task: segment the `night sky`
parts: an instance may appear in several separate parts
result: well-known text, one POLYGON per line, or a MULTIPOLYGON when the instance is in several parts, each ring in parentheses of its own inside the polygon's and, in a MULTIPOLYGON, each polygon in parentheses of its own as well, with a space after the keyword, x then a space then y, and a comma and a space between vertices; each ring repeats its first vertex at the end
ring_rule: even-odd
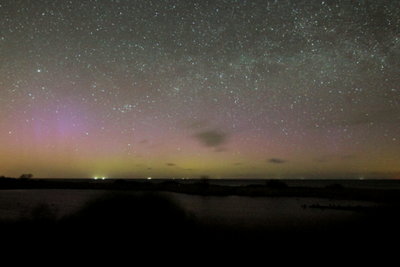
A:
POLYGON ((32 173, 37 177, 132 177, 199 177, 205 174, 212 178, 400 178, 400 1, 372 0, 368 1, 238 0, 209 1, 205 0, 2 0, 0 4, 0 175, 18 176, 22 173, 32 173))

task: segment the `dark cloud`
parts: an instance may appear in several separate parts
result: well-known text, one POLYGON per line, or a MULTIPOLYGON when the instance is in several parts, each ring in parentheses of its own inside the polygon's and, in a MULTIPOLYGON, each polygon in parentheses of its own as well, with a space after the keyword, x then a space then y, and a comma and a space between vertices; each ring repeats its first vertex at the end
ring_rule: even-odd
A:
POLYGON ((172 163, 166 163, 167 166, 172 166, 170 167, 176 166, 176 164, 172 163))
POLYGON ((243 164, 241 162, 237 162, 232 164, 235 166, 238 166, 243 164))
POLYGON ((224 133, 216 130, 211 130, 207 131, 200 132, 194 135, 194 137, 201 143, 205 146, 210 147, 217 147, 225 143, 227 139, 227 134, 224 133))
POLYGON ((272 158, 268 160, 269 163, 278 164, 286 163, 286 160, 281 159, 277 158, 272 158))

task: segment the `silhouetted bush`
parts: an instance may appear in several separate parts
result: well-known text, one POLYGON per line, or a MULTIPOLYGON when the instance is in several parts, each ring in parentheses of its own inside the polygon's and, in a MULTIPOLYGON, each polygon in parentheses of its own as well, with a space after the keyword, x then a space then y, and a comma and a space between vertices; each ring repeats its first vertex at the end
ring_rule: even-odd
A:
POLYGON ((93 236, 102 236, 105 238, 111 238, 123 235, 137 240, 154 239, 158 240, 167 238, 182 238, 186 236, 184 233, 188 230, 191 225, 190 218, 183 209, 166 197, 156 194, 143 194, 113 193, 89 203, 81 210, 63 221, 65 225, 70 231, 93 236))
POLYGON ((33 178, 33 174, 22 174, 20 177, 20 179, 32 179, 33 178))

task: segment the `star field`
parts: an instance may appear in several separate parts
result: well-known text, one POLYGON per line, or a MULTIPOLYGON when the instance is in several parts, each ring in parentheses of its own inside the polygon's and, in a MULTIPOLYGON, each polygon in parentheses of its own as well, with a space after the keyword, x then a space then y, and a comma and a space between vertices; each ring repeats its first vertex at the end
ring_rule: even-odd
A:
POLYGON ((361 178, 400 178, 400 5, 399 1, 268 1, 225 0, 221 1, 114 0, 56 1, 1 1, 0 11, 0 174, 11 175, 30 172, 39 177, 196 177, 207 175, 213 178, 361 178))

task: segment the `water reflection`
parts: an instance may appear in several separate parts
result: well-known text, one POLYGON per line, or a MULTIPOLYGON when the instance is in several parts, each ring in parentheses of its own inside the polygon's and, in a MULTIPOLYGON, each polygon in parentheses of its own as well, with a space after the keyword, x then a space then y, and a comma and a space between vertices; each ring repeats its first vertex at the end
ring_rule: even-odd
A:
MULTIPOLYGON (((245 225, 256 226, 280 224, 298 225, 306 223, 331 221, 334 217, 336 220, 347 219, 355 214, 355 212, 343 210, 330 210, 314 209, 306 208, 317 204, 323 206, 335 205, 350 206, 366 206, 368 207, 377 205, 369 202, 337 200, 310 198, 295 198, 283 197, 277 198, 229 196, 225 197, 201 196, 172 193, 160 193, 163 195, 170 197, 189 213, 194 215, 198 220, 214 223, 219 223, 235 225, 245 225)), ((96 190, 5 190, 0 192, 0 219, 15 218, 31 210, 38 205, 45 204, 56 211, 59 217, 71 214, 82 208, 84 204, 107 193, 106 191, 96 190)))
POLYGON ((302 227, 308 225, 320 224, 344 221, 358 217, 360 214, 351 210, 325 209, 314 209, 309 207, 314 205, 329 206, 352 206, 373 207, 378 205, 370 202, 360 201, 334 200, 314 198, 296 198, 282 197, 276 198, 228 196, 229 197, 197 196, 187 195, 181 194, 167 193, 189 212, 195 215, 198 220, 207 223, 214 223, 235 226, 240 226, 252 228, 257 227, 263 227, 267 228, 276 227, 302 227))

